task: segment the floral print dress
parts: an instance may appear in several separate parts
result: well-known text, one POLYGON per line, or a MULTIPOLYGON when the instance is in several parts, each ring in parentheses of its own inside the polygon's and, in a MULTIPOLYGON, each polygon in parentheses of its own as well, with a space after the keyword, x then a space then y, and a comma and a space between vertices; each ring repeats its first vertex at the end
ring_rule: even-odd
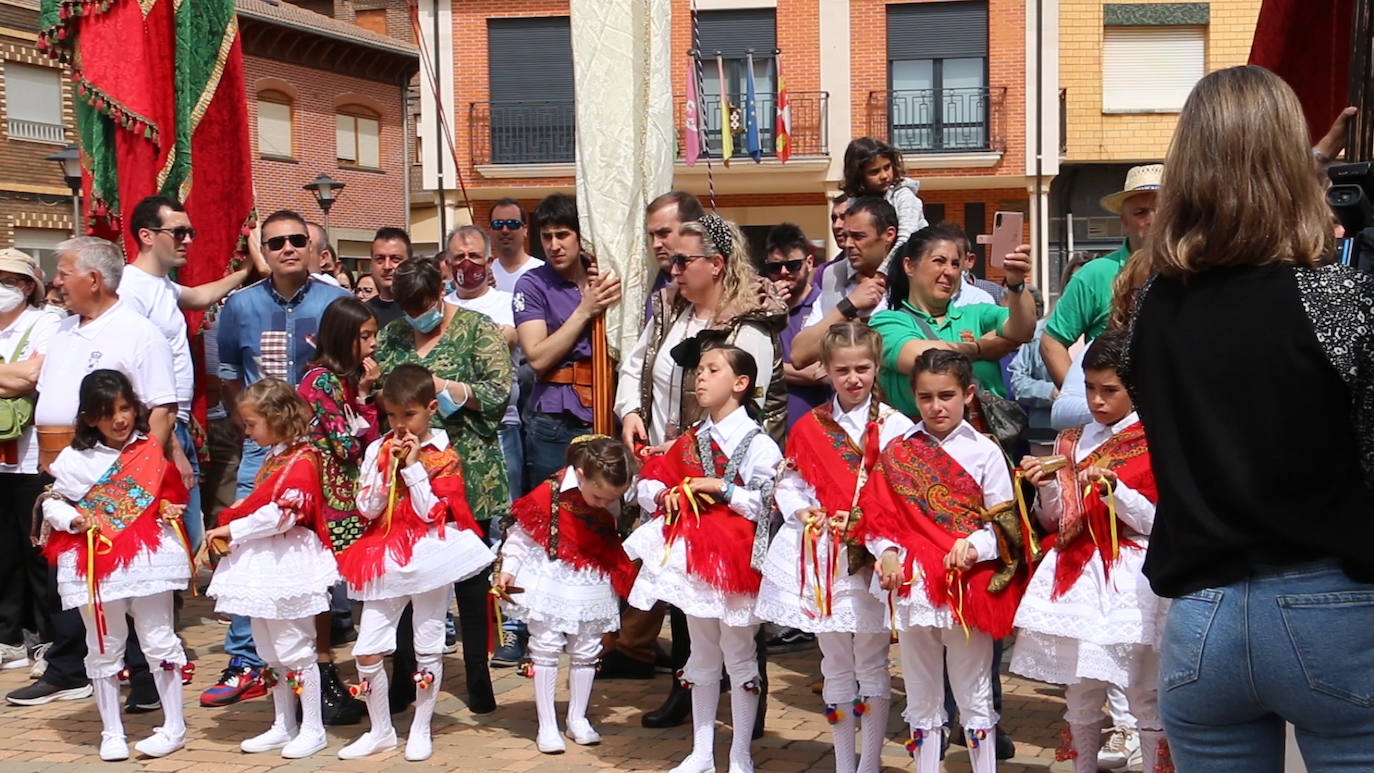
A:
POLYGON ((501 422, 510 398, 513 376, 510 352, 498 327, 486 316, 470 310, 451 307, 454 313, 433 348, 424 356, 417 354, 413 330, 404 319, 394 321, 381 330, 374 358, 384 376, 401 363, 419 364, 439 378, 470 385, 478 405, 477 409, 462 408, 446 419, 436 412, 431 426, 446 429, 452 446, 460 457, 469 505, 477 521, 482 522, 508 514, 511 504, 508 478, 499 439, 501 422))
POLYGON ((359 401, 355 386, 326 368, 314 367, 305 374, 297 390, 310 406, 314 414, 309 440, 318 451, 321 462, 321 483, 324 495, 324 514, 330 542, 329 546, 336 555, 348 547, 362 535, 365 523, 356 510, 356 492, 360 463, 369 444, 380 436, 375 405, 359 401))

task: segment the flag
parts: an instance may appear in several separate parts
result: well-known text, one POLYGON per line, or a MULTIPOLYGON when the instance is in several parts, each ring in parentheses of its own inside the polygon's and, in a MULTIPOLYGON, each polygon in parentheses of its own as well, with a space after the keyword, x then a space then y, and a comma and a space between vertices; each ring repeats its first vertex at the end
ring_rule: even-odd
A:
POLYGON ((786 84, 781 69, 780 53, 775 58, 775 69, 777 84, 775 136, 774 141, 776 156, 780 163, 785 163, 789 160, 791 152, 790 136, 791 124, 790 102, 786 84))
POLYGON ((695 55, 691 55, 688 62, 686 101, 684 111, 685 128, 684 133, 684 154, 686 166, 694 166, 700 154, 701 148, 701 142, 699 128, 699 93, 696 72, 698 61, 695 55))
POLYGON ((746 64, 746 95, 744 109, 745 149, 749 156, 757 163, 761 162, 762 155, 757 112, 753 55, 748 53, 746 64))
POLYGON ((1260 6, 1248 63, 1269 68, 1286 81, 1297 93, 1306 117, 1312 143, 1324 136, 1332 122, 1344 107, 1350 104, 1347 91, 1348 75, 1351 65, 1348 25, 1351 19, 1355 0, 1265 0, 1260 6))
POLYGON ((732 110, 729 102, 727 82, 725 78, 722 56, 718 54, 716 58, 720 94, 722 157, 725 166, 729 166, 730 160, 734 153, 733 140, 733 131, 732 110))

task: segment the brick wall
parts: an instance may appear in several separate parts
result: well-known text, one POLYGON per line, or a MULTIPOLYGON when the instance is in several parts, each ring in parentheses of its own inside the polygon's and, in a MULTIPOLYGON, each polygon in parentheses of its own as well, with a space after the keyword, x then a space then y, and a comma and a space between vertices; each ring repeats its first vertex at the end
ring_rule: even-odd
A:
MULTIPOLYGON (((1177 118, 1177 113, 1103 114, 1102 109, 1102 78, 1103 16, 1102 3, 1079 0, 1060 0, 1060 86, 1066 90, 1067 108, 1067 161, 1138 161, 1162 159, 1167 151, 1177 118)), ((1210 23, 1207 30, 1206 68, 1208 72, 1247 62, 1261 0, 1214 0, 1210 5, 1210 23)), ((1142 0, 1151 3, 1159 0, 1142 0)))
POLYGON ((347 185, 330 213, 330 227, 373 229, 383 225, 403 226, 407 221, 406 201, 407 172, 402 116, 402 87, 246 55, 245 65, 255 190, 260 214, 284 207, 294 209, 313 220, 321 214, 312 194, 301 187, 322 172, 347 185), (336 160, 335 125, 336 108, 348 104, 359 104, 380 113, 380 171, 341 167, 336 160), (257 153, 257 92, 270 88, 293 96, 293 161, 260 158, 257 153))
MULTIPOLYGON (((63 145, 12 139, 7 135, 8 93, 4 81, 5 65, 11 62, 23 65, 52 68, 61 74, 62 114, 69 142, 75 139, 75 123, 69 74, 59 63, 38 51, 35 44, 36 37, 10 37, 0 37, 0 246, 12 246, 14 228, 48 229, 70 231, 72 222, 69 190, 55 162, 44 160, 48 156, 63 149, 63 145)), ((25 12, 31 15, 25 26, 37 27, 37 12, 25 12)))

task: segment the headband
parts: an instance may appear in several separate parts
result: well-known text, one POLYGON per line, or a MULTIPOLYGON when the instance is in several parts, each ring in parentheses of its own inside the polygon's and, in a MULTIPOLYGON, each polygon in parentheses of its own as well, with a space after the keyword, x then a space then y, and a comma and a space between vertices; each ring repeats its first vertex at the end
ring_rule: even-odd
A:
POLYGON ((589 433, 572 438, 569 445, 574 446, 598 440, 611 440, 610 436, 603 434, 589 433))
POLYGON ((722 255, 728 260, 733 253, 734 241, 728 222, 715 213, 711 213, 703 216, 699 221, 719 250, 722 255))

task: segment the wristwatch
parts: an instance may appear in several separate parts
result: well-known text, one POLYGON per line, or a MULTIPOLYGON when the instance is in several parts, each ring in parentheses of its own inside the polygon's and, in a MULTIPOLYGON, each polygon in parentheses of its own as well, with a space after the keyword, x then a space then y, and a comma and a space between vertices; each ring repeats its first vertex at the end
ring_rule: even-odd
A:
POLYGON ((842 299, 837 303, 836 307, 846 319, 851 320, 857 319, 859 315, 859 311, 847 297, 842 299))
POLYGON ((1007 291, 1013 293, 1020 293, 1024 291, 1026 284, 1023 278, 1021 282, 1014 285, 1005 283, 1004 280, 1004 286, 1007 291))

